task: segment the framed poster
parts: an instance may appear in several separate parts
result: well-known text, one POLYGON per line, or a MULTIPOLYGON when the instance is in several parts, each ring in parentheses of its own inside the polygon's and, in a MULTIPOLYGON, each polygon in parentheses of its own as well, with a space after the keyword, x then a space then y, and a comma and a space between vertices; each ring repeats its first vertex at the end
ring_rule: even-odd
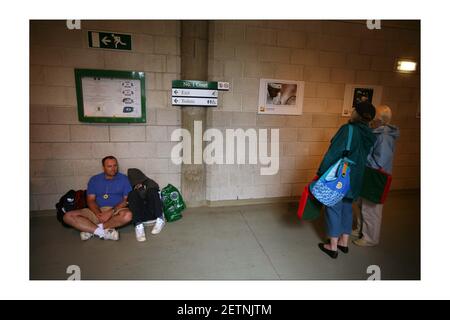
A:
POLYGON ((367 100, 371 102, 376 108, 381 102, 382 90, 382 86, 372 85, 347 84, 345 88, 344 105, 343 104, 342 116, 346 116, 350 117, 352 113, 352 110, 356 103, 367 100))
POLYGON ((281 80, 273 79, 261 79, 260 82, 259 95, 258 114, 270 114, 293 115, 298 115, 302 114, 304 90, 304 82, 302 81, 281 80))
POLYGON ((75 77, 78 111, 78 117, 80 122, 100 123, 146 123, 145 77, 144 72, 103 70, 83 69, 75 69, 75 77))

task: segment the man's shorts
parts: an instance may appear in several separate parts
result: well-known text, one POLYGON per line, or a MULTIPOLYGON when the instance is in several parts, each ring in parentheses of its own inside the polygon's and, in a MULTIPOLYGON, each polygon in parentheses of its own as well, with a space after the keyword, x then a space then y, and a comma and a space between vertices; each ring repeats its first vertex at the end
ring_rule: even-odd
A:
MULTIPOLYGON (((85 208, 80 210, 83 216, 88 219, 93 223, 97 225, 100 223, 96 215, 88 208, 85 208)), ((104 212, 112 208, 113 207, 104 206, 106 207, 101 207, 99 211, 104 212)), ((126 206, 125 208, 121 208, 116 211, 113 215, 113 216, 118 214, 120 211, 125 210, 129 210, 126 206)))

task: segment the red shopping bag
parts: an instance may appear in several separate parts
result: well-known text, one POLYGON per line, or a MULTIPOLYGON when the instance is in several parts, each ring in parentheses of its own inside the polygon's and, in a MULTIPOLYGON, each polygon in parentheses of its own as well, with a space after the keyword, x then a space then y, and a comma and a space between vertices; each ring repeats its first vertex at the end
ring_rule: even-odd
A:
MULTIPOLYGON (((316 198, 311 194, 309 189, 310 183, 305 186, 300 199, 297 214, 298 217, 303 220, 313 220, 319 217, 323 206, 316 198)), ((319 178, 316 176, 313 180, 314 182, 319 178)))

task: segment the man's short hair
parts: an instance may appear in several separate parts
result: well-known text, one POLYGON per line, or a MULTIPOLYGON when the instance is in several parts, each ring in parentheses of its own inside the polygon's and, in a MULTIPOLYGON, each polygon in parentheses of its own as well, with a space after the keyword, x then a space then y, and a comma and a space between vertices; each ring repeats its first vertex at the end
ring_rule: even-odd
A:
POLYGON ((102 159, 102 166, 106 165, 105 164, 105 161, 110 159, 112 160, 116 160, 114 161, 118 162, 116 158, 114 156, 110 155, 105 157, 102 159))

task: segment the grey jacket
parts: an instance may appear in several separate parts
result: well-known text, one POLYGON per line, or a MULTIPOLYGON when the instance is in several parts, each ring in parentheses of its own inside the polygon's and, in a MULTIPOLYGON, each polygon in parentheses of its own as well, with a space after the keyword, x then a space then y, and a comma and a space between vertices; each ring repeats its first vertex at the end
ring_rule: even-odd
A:
POLYGON ((367 165, 373 168, 378 169, 382 169, 388 173, 392 173, 393 160, 393 156, 395 148, 396 139, 399 137, 400 133, 398 128, 392 125, 385 125, 372 130, 376 136, 377 140, 369 153, 367 160, 367 165))

